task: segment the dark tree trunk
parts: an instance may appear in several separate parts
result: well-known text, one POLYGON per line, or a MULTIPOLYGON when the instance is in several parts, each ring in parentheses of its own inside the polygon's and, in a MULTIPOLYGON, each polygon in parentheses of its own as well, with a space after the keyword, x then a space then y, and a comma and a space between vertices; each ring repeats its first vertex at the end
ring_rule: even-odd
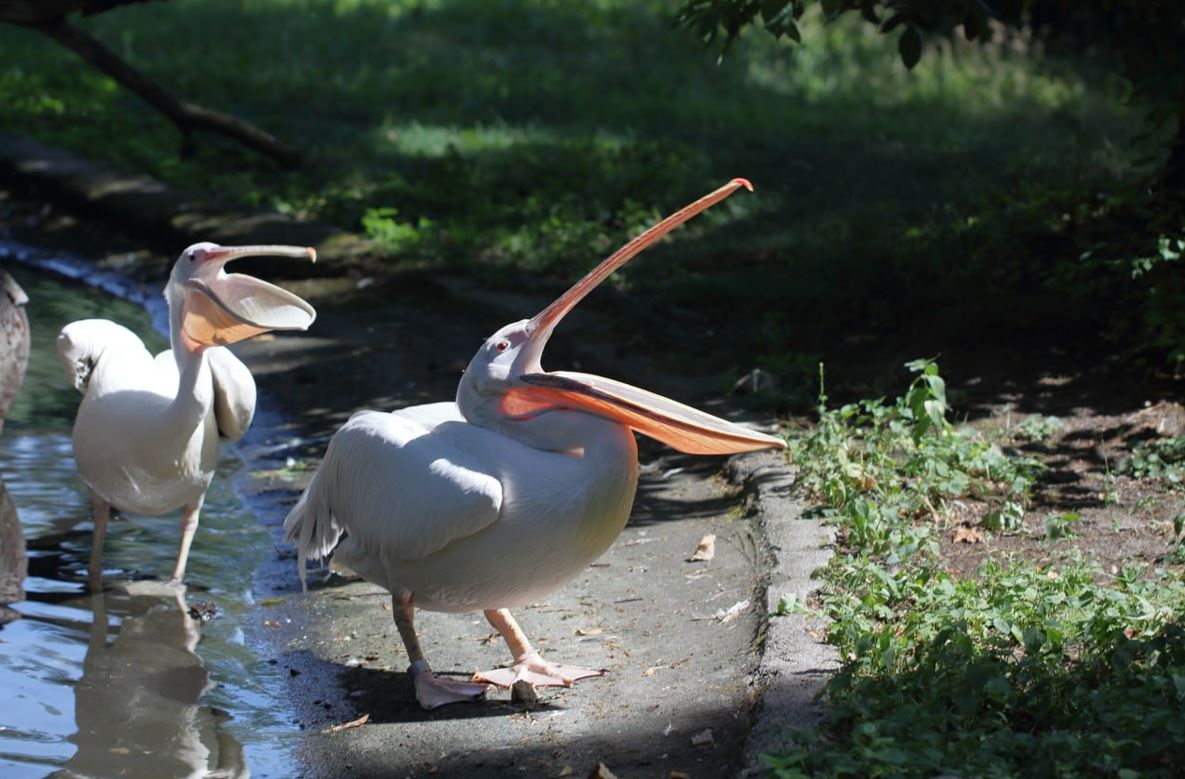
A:
POLYGON ((130 91, 136 94, 173 122, 182 134, 184 146, 193 130, 203 130, 226 136, 273 158, 286 167, 299 167, 303 160, 299 152, 283 144, 262 129, 231 115, 180 100, 123 60, 99 41, 82 30, 71 25, 63 18, 52 22, 30 25, 74 53, 130 91))

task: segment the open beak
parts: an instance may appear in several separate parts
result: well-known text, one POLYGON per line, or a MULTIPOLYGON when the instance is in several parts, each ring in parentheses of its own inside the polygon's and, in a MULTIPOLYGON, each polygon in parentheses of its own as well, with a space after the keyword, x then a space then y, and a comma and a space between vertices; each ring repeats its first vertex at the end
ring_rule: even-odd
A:
MULTIPOLYGON (((525 419, 549 409, 564 408, 584 411, 615 420, 638 432, 661 441, 680 451, 698 454, 727 454, 787 445, 782 439, 748 429, 648 391, 607 378, 576 372, 525 372, 518 377, 520 383, 503 397, 501 411, 506 417, 525 419)), ((528 340, 520 352, 526 367, 538 368, 543 347, 561 319, 610 274, 680 225, 744 187, 752 191, 751 183, 742 178, 738 178, 667 217, 632 240, 604 261, 527 323, 528 340)))
POLYGON ((314 248, 276 245, 239 246, 208 249, 201 259, 203 270, 186 282, 182 329, 187 341, 202 346, 227 345, 266 332, 276 330, 305 330, 313 323, 316 313, 312 306, 296 295, 280 287, 244 274, 226 274, 222 266, 235 259, 251 256, 280 256, 307 259, 315 262, 316 254, 314 248))

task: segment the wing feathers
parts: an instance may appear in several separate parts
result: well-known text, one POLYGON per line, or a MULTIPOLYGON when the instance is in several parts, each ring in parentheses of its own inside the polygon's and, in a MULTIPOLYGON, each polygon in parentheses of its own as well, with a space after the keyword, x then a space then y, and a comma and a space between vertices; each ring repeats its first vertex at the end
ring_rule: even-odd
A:
POLYGON ((496 522, 502 505, 502 487, 498 480, 482 471, 477 459, 450 440, 447 429, 459 423, 447 422, 432 428, 404 415, 373 412, 357 413, 333 436, 324 460, 310 487, 284 523, 288 539, 296 541, 302 554, 315 559, 327 553, 327 540, 337 541, 332 532, 322 532, 322 506, 327 505, 335 527, 349 533, 352 546, 391 561, 423 559, 458 539, 474 534, 496 522))
POLYGON ((231 441, 237 441, 246 433, 253 419, 256 402, 256 386, 249 369, 225 346, 208 349, 207 354, 214 385, 214 408, 220 436, 231 441))

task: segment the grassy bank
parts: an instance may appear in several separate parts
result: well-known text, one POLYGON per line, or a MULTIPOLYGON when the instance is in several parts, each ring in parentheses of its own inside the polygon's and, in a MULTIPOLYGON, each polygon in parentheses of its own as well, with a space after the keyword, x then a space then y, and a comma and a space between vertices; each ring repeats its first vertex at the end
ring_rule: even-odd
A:
MULTIPOLYGON (((1048 418, 1029 418, 1009 430, 993 423, 955 427, 948 422, 945 386, 935 364, 919 360, 910 390, 895 402, 869 401, 829 409, 821 397, 817 426, 791 439, 799 486, 837 528, 841 548, 822 574, 826 582, 820 602, 809 606, 828 619, 827 640, 838 647, 844 666, 826 687, 830 710, 821 729, 795 733, 796 746, 767 759, 778 777, 1168 777, 1178 775, 1185 752, 1185 725, 1178 716, 1185 701, 1185 572, 1181 530, 1185 515, 1179 487, 1180 437, 1158 437, 1120 453, 1116 469, 1132 476, 1103 478, 1106 487, 1072 511, 1043 493, 1047 486, 1086 469, 1081 459, 1067 460, 1039 442, 1062 435, 1048 418), (1156 516, 1147 511, 1152 501, 1167 504, 1156 516), (979 549, 973 564, 964 550, 979 549)), ((1092 433, 1104 439, 1105 420, 1095 418, 1092 433)))
POLYGON ((1028 310, 1066 323, 1090 315, 1091 300, 1071 302, 1051 317, 1047 281, 1068 255, 1066 231, 1082 201, 1092 205, 1135 175, 1133 160, 1158 147, 1129 145, 1142 126, 1137 112, 1123 107, 1124 86, 1086 65, 1058 62, 1012 43, 988 48, 946 43, 911 73, 899 67, 893 42, 853 24, 809 23, 804 47, 781 47, 756 34, 741 40, 721 63, 686 31, 671 26, 674 2, 404 1, 259 0, 211 3, 178 1, 134 6, 78 22, 134 64, 187 99, 237 113, 314 155, 308 169, 289 173, 218 139, 202 139, 193 157, 181 161, 174 129, 146 107, 31 31, 0 28, 0 129, 27 133, 193 188, 372 233, 395 269, 411 266, 475 273, 508 287, 567 280, 654 218, 738 174, 753 179, 757 194, 734 199, 616 281, 668 322, 667 346, 691 332, 705 333, 697 363, 721 371, 766 367, 806 387, 815 360, 857 343, 880 349, 927 332, 927 322, 1009 320, 1018 289, 1028 310), (717 323, 742 317, 725 339, 717 323))

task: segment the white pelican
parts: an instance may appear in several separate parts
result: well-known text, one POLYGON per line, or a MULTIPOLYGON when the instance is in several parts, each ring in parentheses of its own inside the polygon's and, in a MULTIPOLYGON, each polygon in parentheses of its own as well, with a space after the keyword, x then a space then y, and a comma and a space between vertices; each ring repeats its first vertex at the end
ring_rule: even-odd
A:
POLYGON ((395 621, 408 654, 418 702, 425 708, 481 697, 488 683, 506 687, 521 679, 536 685, 564 686, 602 671, 552 664, 538 655, 507 609, 531 603, 574 578, 611 545, 630 515, 639 473, 634 429, 686 452, 720 454, 784 446, 784 442, 611 379, 578 373, 541 371, 540 360, 545 344, 563 316, 615 269, 685 221, 749 183, 738 178, 655 225, 610 257, 534 318, 504 326, 484 343, 463 374, 455 402, 420 405, 389 413, 361 410, 332 437, 323 462, 285 522, 286 538, 297 543, 302 585, 305 558, 322 558, 348 533, 335 555, 358 574, 390 591, 395 621), (513 667, 477 673, 468 683, 433 676, 413 627, 413 606, 444 612, 481 610, 507 643, 513 657, 513 667))
POLYGON ((182 533, 171 582, 181 583, 203 500, 217 463, 220 435, 233 441, 245 434, 254 414, 256 388, 249 370, 224 345, 270 330, 304 330, 314 321, 315 311, 306 301, 281 288, 244 274, 226 274, 225 263, 246 256, 271 255, 315 259, 313 248, 281 246, 224 247, 211 243, 198 243, 187 248, 174 264, 164 294, 168 304, 171 348, 153 358, 136 334, 112 321, 96 319, 80 320, 64 326, 57 339, 58 352, 70 380, 83 395, 73 429, 73 449, 79 473, 91 489, 94 536, 88 572, 92 586, 97 588, 101 574, 103 542, 111 508, 151 517, 182 508, 182 533))

